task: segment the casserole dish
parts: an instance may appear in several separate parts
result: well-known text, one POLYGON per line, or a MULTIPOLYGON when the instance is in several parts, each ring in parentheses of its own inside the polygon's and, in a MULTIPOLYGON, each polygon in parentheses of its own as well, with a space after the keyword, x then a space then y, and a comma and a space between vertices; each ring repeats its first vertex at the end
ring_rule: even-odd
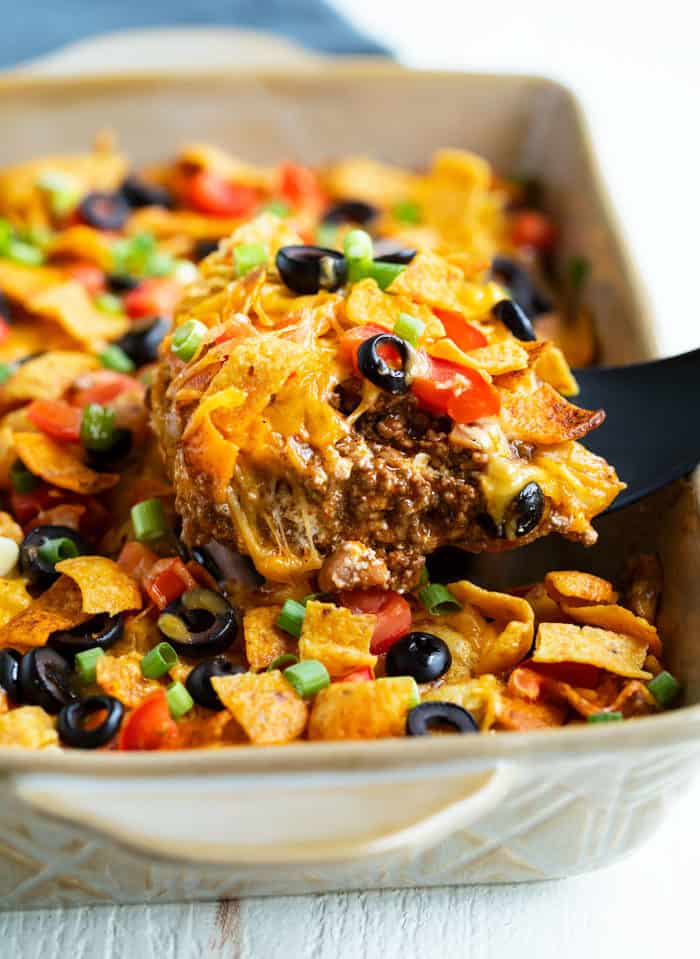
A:
MULTIPOLYGON (((696 709, 692 708, 614 728, 561 730, 507 737, 479 737, 292 746, 280 751, 255 748, 183 755, 129 756, 2 753, 1 895, 4 907, 73 903, 207 898, 478 881, 509 881, 560 876, 600 866, 637 846, 659 819, 667 798, 691 772, 698 754, 696 709)), ((652 328, 599 184, 576 105, 568 92, 545 80, 416 73, 373 63, 259 74, 207 74, 53 81, 5 80, 0 97, 14 140, 0 147, 0 164, 51 151, 60 128, 65 151, 82 147, 95 129, 109 122, 137 162, 174 149, 183 138, 212 138, 263 163, 283 154, 314 162, 359 149, 408 165, 421 165, 435 144, 468 146, 487 156, 498 168, 537 175, 546 184, 546 205, 562 226, 564 254, 583 251, 594 266, 588 297, 601 322, 604 355, 609 362, 628 362, 654 354, 652 328)), ((697 564, 695 497, 691 485, 682 482, 660 496, 601 523, 601 541, 591 552, 548 541, 515 557, 479 560, 492 582, 568 566, 610 575, 627 552, 640 547, 661 550, 668 584, 662 618, 671 669, 684 680, 690 705, 700 694, 692 669, 693 611, 692 575, 697 564)))

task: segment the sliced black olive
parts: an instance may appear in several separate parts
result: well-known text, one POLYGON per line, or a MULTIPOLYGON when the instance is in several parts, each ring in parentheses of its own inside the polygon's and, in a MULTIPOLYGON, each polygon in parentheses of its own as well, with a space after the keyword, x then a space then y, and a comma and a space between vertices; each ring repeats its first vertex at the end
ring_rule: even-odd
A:
POLYGON ((381 211, 375 206, 360 200, 346 200, 337 203, 328 208, 323 217, 322 222, 326 224, 334 224, 351 223, 360 226, 366 226, 379 217, 381 211))
POLYGON ((478 725, 471 713, 457 705, 449 702, 429 701, 420 704, 409 711, 406 722, 406 734, 412 736, 421 736, 430 734, 432 729, 443 727, 448 727, 458 733, 471 733, 480 731, 478 725))
POLYGON ((28 704, 40 706, 50 713, 55 715, 64 706, 74 701, 78 698, 71 686, 71 665, 62 655, 55 650, 45 646, 32 649, 23 656, 20 666, 20 676, 22 699, 28 704))
POLYGON ((172 209, 174 202, 171 193, 164 187, 144 180, 136 174, 129 174, 122 183, 120 190, 122 196, 130 207, 137 208, 148 206, 158 206, 172 209))
POLYGON ((134 289, 139 286, 142 280, 129 274, 112 273, 108 275, 107 280, 110 291, 116 294, 126 293, 134 289))
POLYGON ((207 589, 196 588, 186 592, 177 600, 166 608, 158 619, 158 628, 179 654, 192 657, 199 657, 221 652, 231 646, 236 638, 238 630, 238 617, 232 606, 219 594, 207 589))
POLYGON ((193 668, 187 677, 185 685, 192 698, 197 704, 213 710, 219 711, 225 708, 218 695, 211 684, 212 677, 241 673, 245 671, 242 666, 234 665, 220 655, 219 657, 203 661, 193 668))
POLYGON ((130 330, 115 342, 130 358, 137 367, 145 365, 156 361, 158 357, 158 348, 172 325, 166 317, 151 317, 142 321, 138 321, 131 326, 130 330))
POLYGON ((491 311, 496 318, 501 321, 516 338, 522 341, 535 341, 536 337, 532 323, 522 308, 514 300, 501 300, 493 306, 491 311))
POLYGON ((63 706, 58 714, 57 727, 58 734, 62 743, 73 748, 94 749, 103 746, 115 736, 121 724, 124 713, 124 707, 120 701, 110 695, 97 695, 63 706), (106 715, 97 726, 85 727, 86 719, 98 712, 106 712, 106 715))
POLYGON ((122 228, 130 214, 130 206, 120 193, 93 192, 86 195, 78 206, 78 213, 83 221, 96 229, 114 231, 122 228))
POLYGON ((538 290, 527 270, 520 264, 506 256, 495 256, 492 262, 492 274, 507 285, 513 299, 518 303, 529 318, 545 313, 552 309, 552 302, 538 290))
POLYGON ((95 616, 86 622, 69 630, 56 631, 51 634, 47 644, 66 657, 71 657, 88 649, 96 647, 107 649, 114 645, 123 635, 124 619, 123 614, 109 616, 106 612, 95 616))
POLYGON ((410 264, 417 254, 417 250, 413 249, 401 249, 374 256, 375 261, 379 262, 406 265, 410 264))
POLYGON ((406 341, 392 334, 385 333, 373 336, 361 343, 357 351, 358 367, 364 377, 386 392, 397 395, 408 392, 407 369, 410 357, 410 350, 406 341), (389 345, 397 350, 401 359, 401 367, 393 367, 379 354, 379 347, 389 345))
POLYGON ((317 293, 321 289, 332 291, 343 285, 347 277, 347 264, 343 256, 339 251, 322 247, 297 245, 283 247, 278 252, 276 258, 276 266, 285 285, 295 292, 303 295, 317 293))
POLYGON ((193 547, 190 552, 193 559, 207 570, 214 579, 218 582, 224 578, 218 565, 206 547, 193 547))
POLYGON ((432 633, 417 631, 407 634, 392 645, 387 655, 385 666, 386 674, 390 676, 412 676, 419 683, 431 682, 444 675, 451 666, 452 658, 449 648, 443 640, 432 633))
POLYGON ((97 472, 111 472, 122 463, 131 451, 133 443, 133 433, 127 428, 117 428, 114 432, 114 442, 108 450, 86 450, 86 461, 88 466, 97 472))
POLYGON ((539 485, 533 481, 524 486, 510 503, 504 523, 504 529, 505 537, 509 539, 515 539, 526 535, 536 528, 542 518, 545 505, 544 493, 539 485))
POLYGON ((20 565, 22 572, 28 579, 31 584, 41 589, 46 589, 61 575, 55 571, 55 563, 63 559, 90 552, 87 544, 77 532, 69 527, 57 525, 36 526, 29 532, 20 546, 20 565), (65 546, 59 547, 57 558, 53 560, 47 557, 42 549, 51 541, 70 540, 76 550, 65 546))
POLYGON ((21 701, 20 664, 22 657, 18 651, 12 648, 5 648, 0 651, 0 689, 4 690, 10 700, 17 704, 21 701))
POLYGON ((197 263, 217 250, 220 242, 218 238, 205 238, 196 241, 193 252, 193 258, 197 263))

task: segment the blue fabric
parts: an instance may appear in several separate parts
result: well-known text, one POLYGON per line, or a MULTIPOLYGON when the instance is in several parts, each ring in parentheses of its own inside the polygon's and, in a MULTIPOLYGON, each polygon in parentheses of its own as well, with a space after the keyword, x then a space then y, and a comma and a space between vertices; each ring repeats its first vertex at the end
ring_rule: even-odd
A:
POLYGON ((0 69, 7 68, 24 60, 42 55, 68 43, 93 35, 119 29, 189 25, 206 26, 231 26, 275 32, 318 51, 340 54, 384 54, 387 50, 361 34, 322 0, 26 0, 0 0, 0 69))

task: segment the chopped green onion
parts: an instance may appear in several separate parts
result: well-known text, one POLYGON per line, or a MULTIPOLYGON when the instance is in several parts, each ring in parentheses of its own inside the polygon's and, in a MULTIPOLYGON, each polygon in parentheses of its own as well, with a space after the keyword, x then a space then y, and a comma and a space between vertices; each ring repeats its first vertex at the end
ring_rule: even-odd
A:
POLYGON ((148 232, 141 232, 130 237, 117 240, 112 247, 112 268, 111 272, 120 275, 129 275, 141 277, 150 276, 161 276, 170 274, 174 269, 175 262, 170 254, 157 248, 156 238, 148 232))
POLYGON ((167 687, 166 696, 171 716, 175 719, 180 718, 193 708, 194 702, 186 688, 181 682, 175 682, 167 687))
POLYGON ((161 537, 167 532, 168 528, 162 503, 157 497, 140 502, 131 508, 131 519, 136 539, 143 542, 161 537))
POLYGON ((176 260, 172 271, 174 279, 182 285, 189 285, 198 279, 199 273, 197 266, 189 260, 176 260))
POLYGON ((99 355, 98 357, 104 368, 123 373, 130 373, 135 369, 135 365, 131 359, 122 348, 115 344, 109 344, 99 355))
POLYGON ((396 278, 401 273, 407 268, 402 264, 386 263, 377 261, 373 261, 368 269, 367 276, 375 280, 381 290, 386 290, 396 278))
POLYGON ((283 219, 288 217, 291 212, 290 206, 284 201, 280 199, 273 199, 262 208, 262 211, 271 213, 283 219))
POLYGON ((38 557, 46 563, 52 566, 63 560, 75 558, 79 555, 79 551, 78 547, 74 541, 66 537, 60 537, 52 539, 47 539, 38 547, 37 552, 38 557))
POLYGON ((421 700, 420 691, 417 683, 414 678, 408 709, 411 709, 420 704, 421 700))
POLYGON ((325 224, 321 223, 316 229, 315 234, 315 238, 318 245, 327 248, 336 249, 339 245, 339 231, 337 227, 331 224, 325 224))
POLYGON ((13 374, 15 370, 14 366, 10 364, 6 363, 0 363, 0 385, 4 384, 13 374))
POLYGON ((444 615, 461 610, 462 606, 455 596, 450 592, 448 588, 441 584, 428 584, 419 591, 419 598, 426 609, 431 615, 444 615))
POLYGON ((204 323, 193 319, 187 321, 175 330, 171 340, 171 350, 177 357, 185 362, 189 362, 198 350, 208 330, 204 323))
POLYGON ((279 669, 286 666, 297 664, 299 661, 298 657, 290 653, 283 654, 272 661, 267 668, 267 671, 271 671, 279 669))
POLYGON ((238 277, 242 277, 248 274, 253 269, 266 263, 268 258, 268 253, 266 247, 261 244, 254 243, 252 244, 241 244, 235 247, 233 252, 233 256, 236 272, 238 277))
POLYGON ((53 235, 51 231, 43 226, 35 225, 23 228, 19 234, 19 238, 34 246, 38 247, 43 250, 48 246, 52 239, 53 235))
POLYGON ((75 178, 59 170, 48 170, 38 178, 37 185, 46 193, 51 213, 57 217, 63 217, 73 211, 80 201, 81 195, 80 185, 75 178))
POLYGON ((415 347, 425 329, 425 324, 419 319, 408 314, 401 312, 398 319, 395 323, 393 333, 415 347))
POLYGON ((660 706, 665 708, 671 705, 678 697, 681 690, 681 685, 675 677, 667 671, 663 671, 654 677, 648 684, 648 688, 660 706))
POLYGON ((145 678, 158 679, 166 673, 177 663, 178 659, 177 653, 169 643, 165 642, 161 642, 141 658, 141 671, 145 678))
POLYGON ((423 587, 429 585, 429 575, 428 571, 427 566, 424 565, 420 573, 419 579, 418 586, 423 587))
POLYGON ((151 276, 160 277, 169 275, 174 271, 175 265, 174 259, 171 254, 164 251, 155 251, 148 260, 145 267, 146 275, 151 276))
POLYGON ((103 312, 111 314, 121 314, 124 312, 122 302, 120 298, 114 294, 107 292, 103 292, 96 295, 93 301, 95 306, 103 312))
POLYGON ((587 717, 587 721, 590 723, 602 723, 620 721, 624 718, 622 713, 618 711, 609 711, 607 712, 600 712, 592 714, 587 717))
POLYGON ((373 243, 371 235, 363 230, 357 229, 349 231, 344 238, 344 254, 347 260, 364 261, 371 261, 373 257, 373 243))
POLYGON ((13 228, 10 222, 6 219, 0 217, 0 255, 6 255, 10 243, 14 234, 13 228))
POLYGON ((89 404, 83 411, 80 430, 80 437, 83 447, 88 450, 105 451, 111 449, 114 444, 116 436, 114 411, 107 407, 96 404, 89 404))
POLYGON ((584 256, 574 256, 568 261, 567 268, 567 273, 571 287, 575 293, 579 293, 583 287, 591 271, 591 264, 584 256))
POLYGON ((97 662, 104 654, 103 648, 95 647, 76 654, 75 659, 75 668, 81 683, 87 684, 96 682, 96 668, 97 662))
POLYGON ((13 463, 10 469, 10 477, 12 485, 15 491, 19 493, 27 493, 36 488, 40 481, 38 477, 33 474, 29 471, 21 460, 16 459, 13 463))
POLYGON ((421 220, 421 214, 419 206, 413 201, 407 200, 395 204, 392 210, 393 217, 400 222, 408 224, 418 224, 421 220))
POLYGON ((298 638, 300 636, 305 613, 305 607, 300 603, 292 599, 287 599, 284 604, 277 617, 275 623, 278 627, 298 638))
POLYGON ((313 696, 322 689, 330 685, 330 676, 325 666, 318 660, 308 659, 298 663, 285 669, 282 674, 301 698, 308 698, 313 696))
POLYGON ((6 254, 10 260, 23 265, 34 266, 39 266, 43 264, 45 260, 45 256, 41 249, 20 240, 11 239, 7 247, 6 254))

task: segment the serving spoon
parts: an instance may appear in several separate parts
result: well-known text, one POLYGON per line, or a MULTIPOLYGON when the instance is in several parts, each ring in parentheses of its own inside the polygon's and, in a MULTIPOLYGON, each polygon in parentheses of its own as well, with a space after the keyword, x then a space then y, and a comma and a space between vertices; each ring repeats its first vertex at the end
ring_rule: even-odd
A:
POLYGON ((609 508, 608 512, 627 506, 684 475, 700 462, 700 348, 674 357, 620 367, 584 368, 573 371, 581 390, 575 403, 587 409, 603 408, 606 412, 605 422, 585 438, 585 445, 611 463, 627 486, 609 508))

